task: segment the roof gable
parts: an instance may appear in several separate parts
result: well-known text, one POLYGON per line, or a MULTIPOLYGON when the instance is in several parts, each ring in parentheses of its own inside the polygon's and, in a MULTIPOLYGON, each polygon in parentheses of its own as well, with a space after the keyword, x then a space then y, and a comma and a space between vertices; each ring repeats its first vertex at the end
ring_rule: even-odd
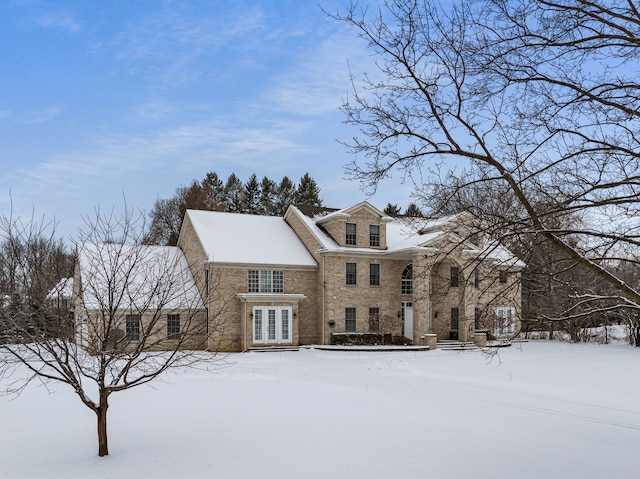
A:
POLYGON ((383 223, 392 221, 393 219, 367 202, 367 200, 340 210, 336 210, 321 216, 317 216, 316 223, 320 225, 329 223, 336 220, 347 219, 356 213, 363 210, 373 216, 378 218, 383 223))

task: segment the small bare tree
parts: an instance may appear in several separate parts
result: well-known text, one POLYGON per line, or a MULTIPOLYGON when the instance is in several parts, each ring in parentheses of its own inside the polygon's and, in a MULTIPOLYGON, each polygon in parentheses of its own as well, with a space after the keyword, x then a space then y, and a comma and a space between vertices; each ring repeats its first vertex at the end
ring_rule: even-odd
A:
MULTIPOLYGON (((33 326, 34 321, 41 321, 48 314, 46 302, 15 308, 3 308, 2 317, 11 339, 0 344, 2 359, 0 375, 8 384, 4 392, 18 394, 32 381, 63 383, 71 387, 81 402, 97 415, 98 456, 108 456, 107 417, 110 394, 152 382, 170 368, 189 367, 200 364, 207 368, 216 367, 222 359, 215 354, 216 347, 209 339, 215 331, 221 310, 207 317, 199 281, 179 248, 142 245, 142 219, 126 208, 121 217, 96 211, 95 218, 85 221, 87 228, 76 245, 77 257, 74 279, 74 323, 58 321, 65 327, 53 334, 45 334, 33 326)), ((28 244, 42 237, 40 230, 24 229, 16 231, 11 220, 5 220, 3 231, 7 241, 19 244, 28 244)), ((27 285, 32 279, 27 275, 21 281, 27 285)), ((22 255, 17 253, 16 261, 22 261, 22 255)))

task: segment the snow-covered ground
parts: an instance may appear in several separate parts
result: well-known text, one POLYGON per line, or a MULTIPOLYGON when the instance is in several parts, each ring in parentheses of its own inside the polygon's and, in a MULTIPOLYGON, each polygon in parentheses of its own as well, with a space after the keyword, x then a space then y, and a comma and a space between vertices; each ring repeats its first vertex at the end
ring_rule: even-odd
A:
POLYGON ((638 478, 640 443, 640 350, 622 344, 606 345, 533 341, 504 348, 490 361, 478 351, 386 352, 382 353, 303 350, 298 352, 234 354, 228 357, 233 364, 212 374, 195 370, 167 375, 165 382, 112 395, 109 414, 110 456, 98 459, 94 416, 62 385, 49 391, 33 386, 12 402, 0 397, 0 478, 289 478, 638 478))

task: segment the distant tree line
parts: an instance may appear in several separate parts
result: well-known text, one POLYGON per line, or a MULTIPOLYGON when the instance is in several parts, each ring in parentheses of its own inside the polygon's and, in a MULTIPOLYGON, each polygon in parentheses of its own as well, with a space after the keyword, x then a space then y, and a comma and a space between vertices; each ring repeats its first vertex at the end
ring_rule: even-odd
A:
POLYGON ((225 182, 214 172, 208 172, 201 181, 194 180, 190 186, 177 188, 173 198, 157 199, 150 214, 150 223, 145 240, 147 244, 176 245, 186 210, 193 209, 262 215, 283 216, 290 204, 310 206, 323 206, 319 195, 321 191, 315 180, 306 172, 297 185, 285 175, 279 183, 265 176, 260 181, 254 172, 244 184, 233 172, 225 182))

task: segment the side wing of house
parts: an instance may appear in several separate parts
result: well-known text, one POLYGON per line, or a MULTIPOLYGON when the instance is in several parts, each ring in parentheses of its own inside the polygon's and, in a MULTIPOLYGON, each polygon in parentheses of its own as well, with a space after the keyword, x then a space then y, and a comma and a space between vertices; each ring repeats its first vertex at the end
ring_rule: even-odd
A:
POLYGON ((213 348, 226 351, 238 351, 275 346, 293 346, 318 342, 317 279, 318 264, 283 218, 229 213, 188 210, 181 235, 181 245, 187 257, 200 255, 205 272, 203 295, 207 308, 213 348))
POLYGON ((94 352, 126 352, 132 350, 146 351, 179 349, 203 349, 206 345, 207 330, 205 310, 194 279, 185 257, 178 247, 170 247, 112 244, 78 244, 73 296, 76 325, 75 329, 76 343, 94 352))

